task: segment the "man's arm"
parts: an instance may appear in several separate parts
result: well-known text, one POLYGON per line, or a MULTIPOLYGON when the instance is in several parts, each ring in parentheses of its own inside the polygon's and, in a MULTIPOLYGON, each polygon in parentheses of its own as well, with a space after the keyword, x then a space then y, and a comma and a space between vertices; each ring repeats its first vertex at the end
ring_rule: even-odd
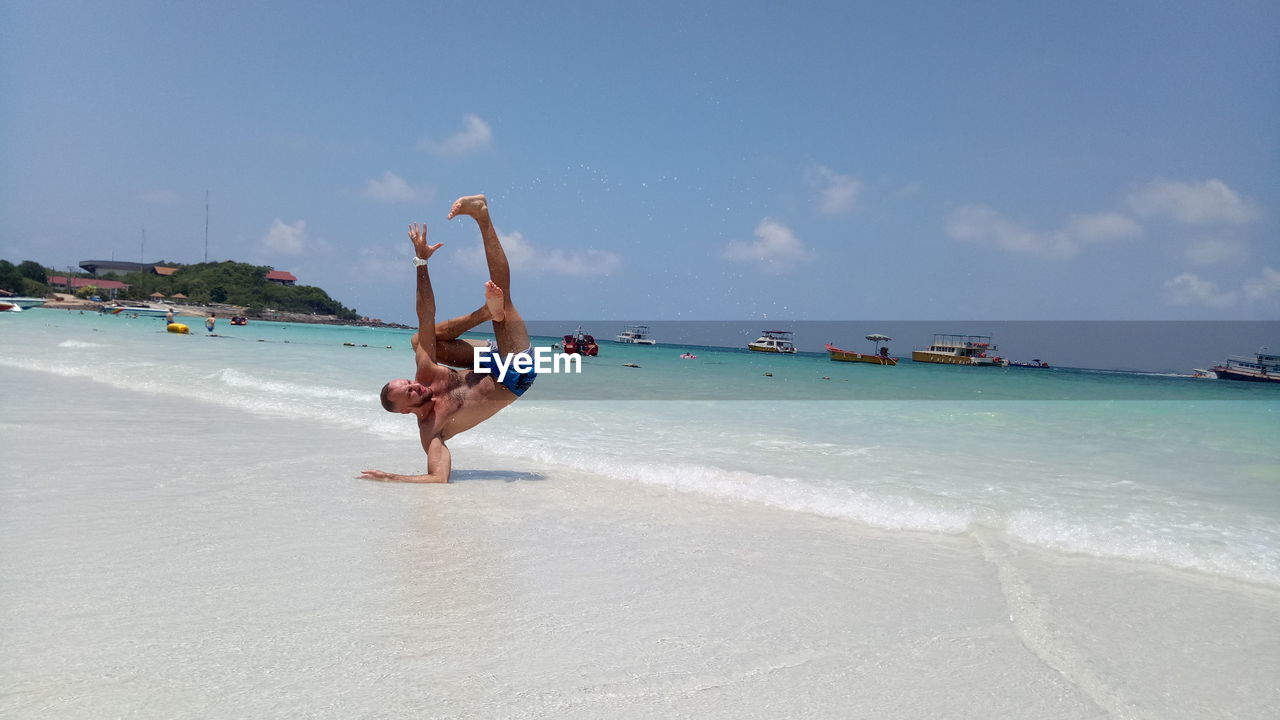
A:
MULTIPOLYGON (((424 263, 416 267, 417 279, 416 306, 419 323, 418 343, 415 354, 419 371, 426 365, 434 365, 436 356, 435 327, 435 302, 429 274, 428 265, 424 263), (423 328, 429 331, 423 333, 423 328)), ((427 226, 414 223, 409 226, 408 233, 417 257, 427 261, 435 251, 442 247, 443 242, 432 246, 427 245, 427 226)))
POLYGON ((374 470, 364 470, 359 479, 365 479, 395 482, 418 483, 448 483, 451 471, 451 453, 441 438, 437 435, 429 438, 425 437, 426 431, 423 427, 419 431, 424 435, 423 444, 427 454, 428 464, 428 473, 424 475, 403 475, 374 470))

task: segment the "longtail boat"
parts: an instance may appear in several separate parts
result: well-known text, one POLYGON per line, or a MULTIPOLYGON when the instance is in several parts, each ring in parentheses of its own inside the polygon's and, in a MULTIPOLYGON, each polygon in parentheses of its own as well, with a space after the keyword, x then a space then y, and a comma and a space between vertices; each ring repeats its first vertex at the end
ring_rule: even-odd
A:
POLYGON ((866 339, 875 343, 877 349, 875 354, 870 355, 839 348, 827 343, 825 347, 829 354, 830 361, 855 362, 893 366, 897 364, 898 360, 889 356, 889 351, 887 347, 881 347, 881 343, 886 342, 892 339, 887 336, 879 334, 866 335, 866 339))

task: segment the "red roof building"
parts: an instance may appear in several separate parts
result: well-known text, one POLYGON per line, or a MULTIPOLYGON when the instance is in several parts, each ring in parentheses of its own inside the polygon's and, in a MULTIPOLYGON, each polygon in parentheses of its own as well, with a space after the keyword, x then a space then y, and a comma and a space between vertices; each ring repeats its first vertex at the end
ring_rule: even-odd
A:
POLYGON ((266 278, 268 281, 275 282, 285 285, 294 285, 298 279, 292 273, 285 271, 273 270, 267 273, 266 278))
POLYGON ((107 296, 114 298, 119 291, 129 288, 129 284, 118 281, 92 278, 71 278, 69 287, 67 276, 48 276, 48 285, 55 287, 60 287, 73 292, 85 287, 94 287, 107 296))
MULTIPOLYGON (((90 278, 72 278, 70 286, 73 289, 77 289, 90 286, 97 287, 104 290, 120 290, 128 288, 128 284, 119 281, 90 278)), ((67 278, 64 276, 48 276, 48 284, 54 286, 67 287, 67 278)))

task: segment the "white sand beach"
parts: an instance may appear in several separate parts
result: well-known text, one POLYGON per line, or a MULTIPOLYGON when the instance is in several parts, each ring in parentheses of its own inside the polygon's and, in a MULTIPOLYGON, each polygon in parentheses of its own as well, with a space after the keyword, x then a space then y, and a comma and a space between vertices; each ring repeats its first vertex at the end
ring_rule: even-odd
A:
POLYGON ((83 379, 4 368, 0 376, 6 411, 0 434, 3 475, 0 534, 4 636, 0 716, 29 718, 176 717, 710 718, 863 717, 1207 718, 1272 716, 1280 709, 1280 594, 1273 589, 1149 565, 1048 553, 977 532, 954 536, 866 529, 851 523, 545 468, 470 451, 450 486, 387 485, 353 479, 366 466, 410 467, 421 459, 414 444, 286 417, 270 418, 174 397, 121 390, 83 379))

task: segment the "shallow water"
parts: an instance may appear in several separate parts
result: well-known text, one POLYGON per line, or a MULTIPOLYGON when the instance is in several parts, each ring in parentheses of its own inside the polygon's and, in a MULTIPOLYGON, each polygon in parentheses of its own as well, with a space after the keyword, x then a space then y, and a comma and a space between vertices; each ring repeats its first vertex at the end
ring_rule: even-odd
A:
MULTIPOLYGON (((455 484, 446 488, 355 481, 363 467, 414 472, 424 464, 411 421, 381 412, 375 393, 384 380, 411 371, 406 332, 256 323, 219 337, 165 335, 158 322, 39 311, 0 319, 0 393, 5 399, 0 536, 5 653, 0 714, 18 717, 292 716, 719 717, 809 716, 1258 717, 1280 708, 1273 678, 1280 673, 1280 457, 1275 399, 1234 400, 1220 383, 1134 377, 1169 389, 1166 400, 675 400, 643 389, 664 375, 672 386, 751 387, 760 359, 738 352, 698 367, 666 358, 682 349, 607 347, 582 376, 545 377, 514 407, 454 441, 455 484), (557 390, 572 385, 629 390, 646 400, 571 400, 557 390)), ((839 366, 813 360, 814 372, 792 365, 793 383, 829 387, 839 366)), ((1071 384, 1072 373, 1026 382, 1071 384)))
MULTIPOLYGON (((620 482, 640 482, 894 529, 958 533, 979 527, 1048 548, 1154 562, 1280 587, 1280 442, 1280 387, 1110 372, 982 370, 909 364, 888 368, 701 348, 696 362, 678 359, 684 348, 605 345, 602 356, 588 359, 582 374, 544 374, 523 401, 493 422, 454 440, 458 449, 474 448, 544 466, 588 472, 620 482), (1056 397, 1126 397, 1134 391, 1141 400, 1052 400, 1056 397), (852 399, 891 396, 904 388, 924 399, 852 399), (708 388, 730 399, 698 400, 708 388)), ((339 429, 414 439, 413 424, 382 411, 372 399, 384 380, 411 373, 407 331, 265 323, 219 329, 219 337, 167 335, 159 321, 43 311, 7 319, 0 365, 92 380, 126 390, 175 395, 267 417, 293 417, 339 429)))

